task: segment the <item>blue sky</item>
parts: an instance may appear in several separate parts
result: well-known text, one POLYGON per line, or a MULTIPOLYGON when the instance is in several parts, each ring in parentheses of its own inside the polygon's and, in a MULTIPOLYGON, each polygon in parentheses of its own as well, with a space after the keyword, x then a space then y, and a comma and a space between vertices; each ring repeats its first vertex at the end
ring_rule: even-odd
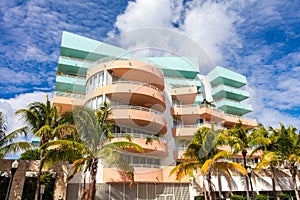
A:
MULTIPOLYGON (((117 35, 121 32, 148 27, 158 27, 176 31, 185 35, 193 40, 207 52, 216 65, 220 65, 246 75, 249 84, 246 88, 252 96, 247 102, 252 104, 255 111, 247 116, 255 119, 267 126, 279 126, 280 121, 286 125, 293 124, 300 129, 300 83, 297 79, 300 75, 300 11, 300 2, 296 0, 283 1, 279 0, 265 0, 197 1, 151 0, 121 1, 95 0, 85 1, 81 0, 65 1, 16 0, 14 1, 0 1, 0 108, 7 116, 11 130, 22 125, 19 120, 14 117, 13 113, 33 101, 44 101, 46 94, 52 95, 55 84, 55 76, 62 32, 64 30, 104 42, 109 36, 117 35)), ((152 43, 151 38, 147 38, 147 42, 152 43)))

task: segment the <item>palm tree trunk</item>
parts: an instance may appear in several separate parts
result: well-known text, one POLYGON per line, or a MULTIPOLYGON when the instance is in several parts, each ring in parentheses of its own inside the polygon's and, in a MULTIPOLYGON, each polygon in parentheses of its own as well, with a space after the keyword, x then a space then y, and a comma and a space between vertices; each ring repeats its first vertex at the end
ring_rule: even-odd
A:
POLYGON ((271 171, 272 181, 272 188, 274 196, 274 199, 277 200, 278 199, 278 195, 276 190, 275 175, 274 169, 275 168, 271 167, 271 171))
POLYGON ((218 178, 217 176, 218 180, 218 189, 219 199, 222 199, 222 188, 221 177, 219 171, 218 172, 218 178))
POLYGON ((43 166, 42 159, 44 155, 43 150, 40 150, 40 157, 39 168, 37 178, 36 188, 35 195, 35 200, 40 200, 40 187, 41 189, 40 184, 41 186, 40 181, 41 183, 42 168, 43 166))
POLYGON ((214 191, 212 186, 211 177, 211 173, 208 173, 207 178, 209 190, 210 200, 216 200, 215 192, 214 191))
POLYGON ((87 191, 86 186, 86 173, 84 173, 83 186, 83 188, 81 192, 81 198, 79 199, 84 200, 86 199, 86 189, 87 191))
POLYGON ((209 200, 207 199, 206 188, 204 179, 204 175, 203 177, 203 191, 205 200, 209 200))
POLYGON ((296 176, 297 174, 296 167, 295 165, 291 165, 290 168, 290 172, 292 176, 292 181, 295 193, 296 199, 299 200, 300 200, 299 194, 296 181, 296 176))
MULTIPOLYGON (((247 200, 250 200, 249 191, 249 181, 247 176, 245 176, 246 184, 246 196, 247 200)), ((247 151, 242 151, 243 159, 244 168, 247 169, 246 158, 247 151)))
POLYGON ((97 173, 98 161, 99 160, 95 159, 92 164, 91 169, 91 183, 89 185, 89 189, 88 200, 95 200, 96 188, 96 177, 97 173))

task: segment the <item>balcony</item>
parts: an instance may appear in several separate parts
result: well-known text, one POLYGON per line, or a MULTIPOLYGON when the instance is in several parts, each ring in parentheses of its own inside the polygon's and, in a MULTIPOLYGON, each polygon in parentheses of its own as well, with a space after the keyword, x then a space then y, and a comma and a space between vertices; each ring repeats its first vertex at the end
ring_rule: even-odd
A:
POLYGON ((64 74, 56 77, 56 85, 55 90, 58 91, 64 92, 67 91, 74 91, 80 93, 85 93, 85 78, 77 76, 72 75, 68 75, 64 74))
POLYGON ((193 104, 197 95, 197 87, 195 86, 192 86, 188 87, 174 88, 171 95, 175 97, 181 102, 184 104, 193 104))
POLYGON ((222 85, 218 85, 217 87, 213 88, 213 92, 212 90, 213 96, 216 100, 217 99, 225 98, 234 100, 239 101, 241 101, 245 99, 249 98, 249 93, 240 89, 235 88, 230 86, 222 85))
POLYGON ((182 139, 191 139, 194 135, 199 129, 204 127, 211 128, 212 128, 213 125, 215 130, 219 129, 223 129, 223 128, 220 124, 214 125, 211 124, 206 122, 198 125, 187 125, 179 126, 172 128, 172 133, 173 137, 178 137, 182 139))
MULTIPOLYGON (((165 157, 168 156, 168 148, 166 143, 158 139, 153 139, 152 141, 148 142, 147 143, 147 138, 141 138, 133 137, 131 140, 132 142, 141 146, 144 150, 144 152, 142 153, 147 154, 153 156, 161 156, 165 157)), ((111 140, 111 142, 125 141, 128 141, 128 139, 124 137, 116 137, 111 140)), ((137 153, 138 153, 135 149, 131 148, 126 148, 126 151, 137 153)))
POLYGON ((124 102, 128 102, 129 104, 138 105, 145 107, 152 108, 162 112, 165 111, 166 106, 164 96, 161 90, 152 85, 140 82, 126 81, 116 81, 109 85, 99 87, 88 93, 87 96, 86 101, 97 96, 105 94, 113 98, 114 99, 118 99, 124 102))
POLYGON ((194 105, 189 105, 175 106, 172 108, 171 109, 171 114, 174 116, 180 116, 184 117, 185 116, 189 116, 193 117, 193 119, 199 118, 199 117, 206 120, 207 121, 220 122, 224 120, 224 112, 220 110, 218 110, 213 107, 205 105, 196 105, 192 104, 194 105))
POLYGON ((235 126, 233 125, 240 122, 239 121, 241 121, 241 123, 242 123, 244 127, 252 128, 257 126, 258 124, 256 120, 254 119, 249 119, 236 115, 229 114, 225 114, 225 119, 224 126, 228 128, 235 126))
POLYGON ((166 120, 165 119, 163 113, 159 112, 156 110, 144 107, 138 106, 123 105, 120 105, 116 106, 112 106, 112 115, 110 118, 110 120, 114 121, 115 124, 121 126, 127 126, 140 129, 154 133, 158 133, 165 134, 167 130, 166 120))
POLYGON ((217 101, 216 100, 216 105, 218 109, 222 110, 227 113, 238 115, 243 115, 253 111, 253 109, 251 105, 244 104, 239 102, 223 98, 217 101))
POLYGON ((122 79, 147 83, 156 87, 160 89, 160 90, 164 90, 164 78, 162 73, 160 69, 157 68, 153 65, 138 61, 130 60, 115 60, 113 61, 101 63, 89 69, 88 71, 87 80, 92 75, 104 70, 105 69, 112 72, 117 76, 122 78, 122 79))
POLYGON ((212 85, 217 85, 222 84, 230 86, 237 88, 239 88, 247 84, 246 77, 242 75, 232 71, 219 66, 218 66, 210 72, 209 71, 208 76, 212 85))
POLYGON ((78 94, 70 94, 62 92, 55 91, 55 94, 53 98, 53 106, 55 106, 59 109, 57 110, 63 113, 68 111, 72 111, 74 105, 75 106, 84 105, 84 100, 80 98, 76 98, 78 97, 80 97, 76 95, 78 94))

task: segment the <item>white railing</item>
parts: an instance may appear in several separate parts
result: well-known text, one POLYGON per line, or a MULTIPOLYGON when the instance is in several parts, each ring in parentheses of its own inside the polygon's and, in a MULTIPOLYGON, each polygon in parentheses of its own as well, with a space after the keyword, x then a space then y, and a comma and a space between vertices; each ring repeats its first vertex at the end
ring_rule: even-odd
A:
POLYGON ((162 113, 158 111, 153 109, 140 106, 124 105, 113 105, 112 104, 111 109, 131 109, 145 111, 160 115, 164 115, 162 113))
POLYGON ((114 133, 114 136, 118 138, 126 138, 128 136, 132 136, 132 138, 139 138, 146 139, 150 137, 151 138, 153 138, 153 140, 157 140, 161 142, 166 143, 166 140, 162 138, 156 136, 146 135, 148 134, 132 133, 114 133))
POLYGON ((94 63, 96 62, 87 60, 71 57, 65 56, 61 56, 59 57, 65 59, 69 60, 83 62, 83 63, 96 64, 94 63))
POLYGON ((214 87, 212 87, 212 90, 216 90, 221 89, 222 91, 222 88, 226 88, 234 90, 237 92, 246 92, 247 94, 247 91, 241 90, 241 89, 226 85, 221 85, 223 84, 219 85, 218 85, 214 87))
POLYGON ((134 81, 114 81, 110 83, 113 84, 132 84, 144 86, 151 88, 157 91, 162 92, 160 89, 154 86, 147 83, 140 82, 134 81))
POLYGON ((53 93, 57 96, 72 97, 70 98, 84 99, 85 97, 85 95, 84 94, 72 93, 57 91, 56 91, 53 93))
POLYGON ((61 74, 57 77, 61 76, 62 77, 66 77, 78 79, 83 80, 85 81, 85 77, 80 76, 76 75, 66 74, 61 74))

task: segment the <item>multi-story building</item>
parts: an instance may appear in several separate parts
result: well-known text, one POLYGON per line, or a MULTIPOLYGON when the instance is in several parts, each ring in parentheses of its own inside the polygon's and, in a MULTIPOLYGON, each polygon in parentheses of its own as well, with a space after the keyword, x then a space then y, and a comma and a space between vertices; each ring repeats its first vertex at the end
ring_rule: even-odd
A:
MULTIPOLYGON (((127 134, 131 135, 133 141, 144 148, 145 153, 136 153, 129 150, 122 157, 135 167, 135 176, 136 186, 130 190, 125 177, 113 169, 101 165, 97 179, 99 186, 97 193, 103 199, 189 199, 191 194, 190 181, 188 177, 180 182, 176 181, 174 176, 169 176, 170 171, 176 164, 182 160, 182 153, 191 138, 200 127, 209 126, 213 123, 215 127, 220 129, 232 127, 236 123, 240 121, 247 127, 253 127, 257 125, 256 120, 242 117, 252 111, 252 107, 242 101, 249 98, 249 93, 243 89, 247 82, 245 76, 219 66, 216 67, 206 75, 200 73, 198 63, 198 58, 190 57, 145 57, 138 59, 132 59, 129 51, 70 33, 63 32, 53 104, 61 106, 62 112, 72 110, 73 106, 85 105, 96 110, 104 101, 111 103, 112 113, 110 119, 113 124, 114 137, 113 141, 126 140, 127 134)), ((80 177, 69 182, 67 199, 77 199, 80 186, 80 177)))

